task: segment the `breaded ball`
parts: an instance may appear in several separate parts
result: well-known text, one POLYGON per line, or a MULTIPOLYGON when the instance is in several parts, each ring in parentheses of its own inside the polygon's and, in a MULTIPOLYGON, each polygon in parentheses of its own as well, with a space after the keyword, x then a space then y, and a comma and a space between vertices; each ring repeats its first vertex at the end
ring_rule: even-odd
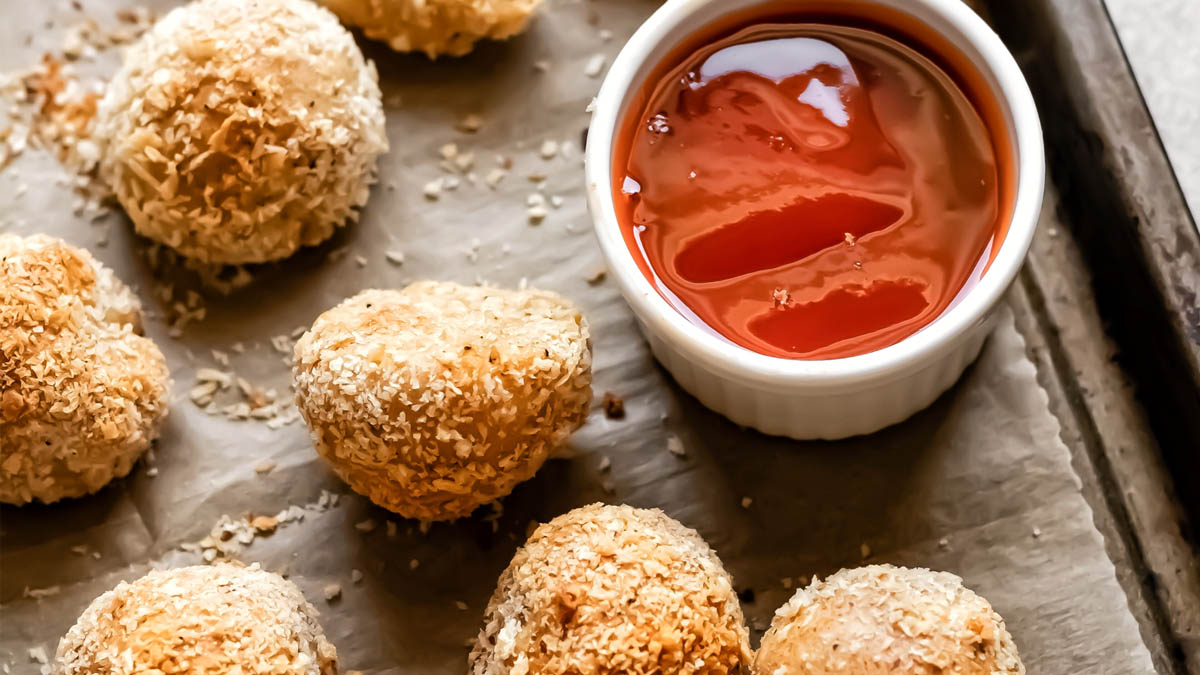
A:
POLYGON ((167 412, 169 375, 163 356, 152 340, 140 336, 140 302, 127 286, 86 251, 45 235, 0 234, 0 503, 23 504, 36 499, 46 503, 96 492, 115 478, 124 477, 156 437, 159 421, 167 412))
POLYGON ((469 656, 470 675, 653 675, 750 673, 751 654, 741 608, 729 574, 700 535, 657 510, 593 504, 566 513, 537 528, 503 572, 485 613, 484 625, 469 656))
POLYGON ((1003 620, 985 599, 964 587, 958 575, 924 569, 873 565, 838 572, 799 591, 777 612, 755 658, 755 672, 760 675, 1014 675, 1026 673, 1003 620))
POLYGON ((132 220, 137 232, 199 261, 224 264, 256 263, 288 257, 302 246, 318 245, 348 220, 355 220, 375 179, 376 157, 387 149, 382 102, 374 66, 365 60, 352 37, 330 12, 306 0, 199 0, 170 12, 128 50, 98 109, 97 134, 102 146, 101 172, 132 220))
POLYGON ((257 564, 245 567, 224 563, 152 572, 133 582, 124 582, 95 599, 59 643, 54 664, 54 675, 77 675, 142 673, 204 675, 251 674, 260 675, 335 675, 338 671, 336 648, 326 640, 315 610, 294 584, 276 574, 261 570, 257 564))
POLYGON ((532 477, 550 455, 586 418, 591 397, 591 353, 587 323, 578 308, 553 292, 470 287, 452 283, 418 282, 402 290, 366 290, 321 315, 295 347, 293 377, 299 408, 310 428, 318 451, 350 486, 380 506, 410 518, 434 521, 465 517, 479 506, 509 494, 517 484, 532 477))
POLYGON ((324 4, 337 14, 345 23, 362 28, 367 37, 386 42, 394 50, 404 52, 419 51, 434 59, 440 55, 461 56, 470 52, 480 39, 505 39, 522 32, 543 0, 322 0, 324 4))

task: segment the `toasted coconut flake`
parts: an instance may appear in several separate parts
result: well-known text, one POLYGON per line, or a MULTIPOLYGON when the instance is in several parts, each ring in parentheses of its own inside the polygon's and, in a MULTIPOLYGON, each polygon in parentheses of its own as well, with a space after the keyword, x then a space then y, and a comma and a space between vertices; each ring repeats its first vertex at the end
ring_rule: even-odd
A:
POLYGON ((587 323, 576 307, 555 293, 467 287, 451 283, 420 282, 401 290, 366 290, 322 315, 296 345, 293 374, 298 406, 309 425, 318 450, 349 485, 379 505, 407 517, 443 521, 466 516, 477 507, 508 494, 516 484, 531 477, 549 456, 585 418, 591 396, 591 353, 587 323))
POLYGON ((93 493, 115 478, 126 476, 157 435, 159 422, 167 412, 169 380, 164 357, 154 343, 140 335, 140 301, 114 274, 85 251, 45 235, 0 234, 0 453, 0 502, 23 504, 35 500, 46 502, 93 493))
POLYGON ((97 111, 97 135, 103 146, 100 174, 111 186, 140 233, 201 261, 228 264, 267 261, 287 257, 300 247, 319 244, 347 221, 356 219, 374 181, 377 156, 387 149, 381 97, 374 65, 365 61, 352 37, 328 11, 304 0, 199 0, 169 13, 126 52, 124 64, 112 81, 97 111))
POLYGON ((713 551, 698 534, 657 510, 595 504, 573 510, 536 529, 502 574, 485 613, 484 624, 468 660, 471 675, 650 674, 749 674, 751 654, 741 608, 730 577, 713 551))
POLYGON ((754 664, 756 673, 772 673, 846 675, 1022 675, 1026 672, 1003 621, 986 600, 964 587, 958 576, 926 569, 873 565, 839 572, 799 590, 776 613, 770 629, 763 638, 754 664))
POLYGON ((541 4, 542 0, 322 0, 324 4, 336 13, 347 24, 360 27, 369 38, 386 42, 394 50, 403 52, 420 51, 433 59, 441 55, 460 56, 469 53, 480 39, 506 39, 524 30, 530 18, 541 4))

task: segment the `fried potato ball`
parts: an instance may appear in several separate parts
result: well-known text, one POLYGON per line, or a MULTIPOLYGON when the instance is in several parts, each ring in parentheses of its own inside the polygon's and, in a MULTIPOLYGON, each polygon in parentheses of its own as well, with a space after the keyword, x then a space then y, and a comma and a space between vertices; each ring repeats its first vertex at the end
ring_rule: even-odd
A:
POLYGON ((306 0, 199 0, 170 12, 128 50, 97 111, 97 135, 102 146, 101 175, 110 184, 138 232, 201 262, 225 264, 255 263, 279 259, 329 238, 339 226, 356 219, 375 179, 377 156, 388 148, 376 71, 363 57, 351 35, 330 12, 306 0))
POLYGON ((537 528, 502 574, 485 613, 484 625, 469 656, 470 675, 653 675, 750 673, 751 654, 741 608, 729 574, 700 535, 657 510, 595 504, 568 512, 537 528))
POLYGON ((324 4, 337 14, 345 23, 362 28, 367 37, 385 42, 393 49, 400 52, 419 51, 434 59, 440 55, 461 56, 470 52, 480 39, 505 39, 523 31, 543 0, 322 0, 324 4))
POLYGON ((293 374, 298 406, 310 428, 318 451, 350 486, 380 506, 407 517, 433 521, 462 518, 481 505, 507 495, 519 483, 532 477, 552 452, 585 420, 591 397, 591 350, 587 323, 578 308, 557 294, 543 291, 467 287, 452 283, 418 282, 402 290, 371 290, 362 292, 321 315, 295 346, 293 374))
POLYGON ((0 503, 23 504, 35 500, 47 503, 93 493, 115 479, 126 475, 157 435, 159 422, 168 409, 168 372, 163 355, 152 341, 140 336, 140 303, 134 294, 106 267, 84 250, 43 234, 26 237, 0 233, 0 503))
POLYGON ((211 566, 197 566, 152 572, 134 582, 124 582, 95 599, 58 644, 54 665, 54 675, 90 675, 98 673, 150 673, 200 675, 225 675, 233 673, 264 675, 337 675, 337 651, 324 635, 315 610, 293 583, 254 564, 248 568, 221 562, 211 566))
POLYGON ((1026 672, 1003 620, 984 599, 962 585, 962 580, 954 574, 882 565, 840 571, 801 589, 777 612, 755 658, 755 672, 764 675, 1021 675, 1026 672))

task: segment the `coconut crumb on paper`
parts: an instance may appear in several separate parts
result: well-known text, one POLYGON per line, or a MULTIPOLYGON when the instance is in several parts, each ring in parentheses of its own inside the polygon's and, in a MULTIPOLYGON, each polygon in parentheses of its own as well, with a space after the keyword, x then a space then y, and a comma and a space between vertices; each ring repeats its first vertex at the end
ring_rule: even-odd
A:
POLYGON ((681 458, 686 457, 687 452, 681 440, 678 436, 671 434, 667 439, 667 449, 671 454, 681 458))
POLYGON ((611 392, 606 392, 603 396, 601 406, 607 419, 623 419, 626 414, 624 402, 623 398, 611 392))
POLYGON ((483 118, 478 114, 471 113, 467 115, 458 122, 456 128, 465 133, 477 133, 483 125, 483 118))
POLYGON ((602 73, 606 63, 606 55, 598 53, 591 56, 586 63, 584 69, 585 75, 590 78, 596 78, 602 73))
POLYGON ((593 286, 601 284, 606 280, 608 272, 607 268, 603 267, 599 267, 588 274, 584 279, 588 284, 593 286))

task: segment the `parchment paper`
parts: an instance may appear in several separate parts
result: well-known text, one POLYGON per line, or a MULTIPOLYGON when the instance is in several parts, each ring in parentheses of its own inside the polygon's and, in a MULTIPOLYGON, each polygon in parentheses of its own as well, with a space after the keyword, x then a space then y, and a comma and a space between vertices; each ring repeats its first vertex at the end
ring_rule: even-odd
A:
MULTIPOLYGON (((1005 616, 1031 674, 1150 673, 1154 671, 1034 372, 1008 309, 979 360, 957 386, 915 419, 872 436, 833 443, 797 443, 741 430, 681 392, 653 360, 614 284, 584 281, 601 265, 583 200, 580 146, 587 103, 601 81, 584 74, 593 54, 611 56, 656 3, 639 0, 553 0, 528 34, 505 44, 486 44, 468 58, 430 62, 359 41, 382 73, 392 149, 362 220, 327 245, 255 271, 255 282, 229 297, 206 293, 207 318, 188 325, 179 339, 168 337, 143 241, 132 235, 123 216, 113 215, 108 245, 97 247, 103 228, 72 215, 58 165, 46 156, 30 152, 0 174, 8 230, 49 232, 88 247, 138 289, 151 315, 147 329, 166 352, 175 382, 173 408, 152 458, 96 496, 57 505, 0 509, 0 662, 13 672, 39 672, 27 650, 44 648, 47 654, 94 596, 151 568, 195 564, 201 557, 178 546, 202 538, 222 515, 273 514, 291 505, 315 504, 324 489, 343 494, 337 504, 253 541, 238 557, 290 575, 316 606, 346 670, 385 673, 461 673, 492 586, 531 524, 595 500, 658 507, 702 533, 734 576, 757 641, 775 609, 793 592, 784 584, 867 562, 920 565, 957 572, 1005 616), (395 286, 424 277, 516 285, 522 280, 569 295, 586 309, 594 335, 597 396, 608 390, 625 397, 627 418, 610 421, 597 409, 565 453, 507 499, 494 526, 487 508, 466 521, 434 526, 426 533, 353 495, 319 461, 300 422, 273 431, 260 421, 234 421, 203 413, 187 396, 197 368, 215 366, 211 349, 230 352, 232 372, 288 396, 289 370, 269 340, 309 324, 320 312, 362 288, 395 286), (475 173, 483 179, 502 154, 516 163, 495 191, 467 182, 433 202, 422 196, 422 186, 441 175, 439 149, 446 141, 475 154, 475 173), (526 214, 530 172, 547 174, 545 194, 564 198, 540 226, 530 226, 526 214), (483 128, 474 136, 453 129, 470 112, 483 116, 483 128), (574 146, 549 161, 537 153, 546 138, 574 146), (340 583, 341 597, 327 603, 322 590, 340 583), (387 250, 404 251, 402 266, 384 260, 387 250), (667 451, 672 436, 687 450, 682 458, 667 451), (24 591, 55 587, 59 592, 33 599, 24 591), (253 469, 268 459, 278 466, 263 476, 253 469), (366 534, 355 526, 368 519, 379 526, 366 534)), ((61 29, 81 17, 66 2, 5 4, 0 29, 0 60, 6 70, 26 67, 61 42, 61 29)), ((109 18, 124 0, 84 0, 88 15, 109 18)), ((85 67, 111 71, 114 54, 85 67)))

